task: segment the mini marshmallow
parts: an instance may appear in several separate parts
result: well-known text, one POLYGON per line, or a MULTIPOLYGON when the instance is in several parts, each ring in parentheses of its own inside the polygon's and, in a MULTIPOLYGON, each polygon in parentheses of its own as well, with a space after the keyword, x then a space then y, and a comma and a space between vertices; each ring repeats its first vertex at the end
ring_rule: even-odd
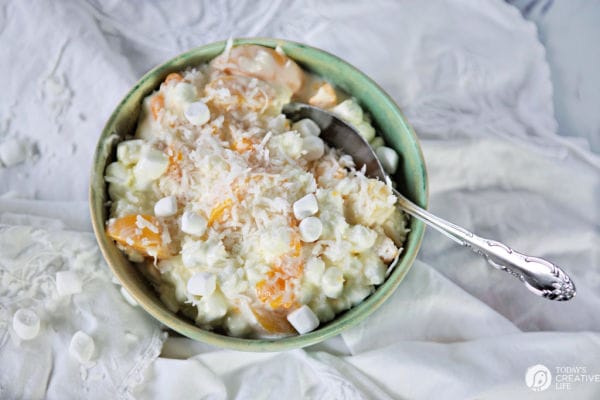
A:
POLYGON ((335 267, 329 267, 323 275, 321 282, 321 287, 325 295, 330 298, 337 298, 341 295, 343 288, 343 284, 344 280, 342 272, 339 268, 335 267))
POLYGON ((197 91, 196 87, 192 84, 187 82, 178 82, 173 89, 172 93, 173 93, 174 100, 180 103, 187 103, 194 102, 197 97, 197 91))
POLYGON ((356 101, 352 99, 348 99, 335 106, 331 111, 335 115, 341 119, 354 125, 359 124, 363 121, 363 111, 356 101))
POLYGON ((294 201, 293 208, 294 215, 299 221, 305 218, 313 215, 317 213, 319 209, 317 200, 315 194, 309 193, 295 202, 294 201))
POLYGON ((379 237, 375 245, 375 249, 376 253, 380 258, 383 262, 388 263, 392 262, 398 253, 398 249, 392 239, 386 236, 379 237))
POLYGON ((286 131, 287 129, 287 119, 284 114, 281 114, 276 117, 271 119, 268 123, 268 128, 275 133, 282 133, 286 131))
POLYGON ((366 277, 370 284, 374 285, 378 285, 382 283, 385 279, 386 269, 387 271, 387 267, 382 261, 378 260, 374 262, 367 263, 364 269, 364 276, 366 277))
POLYGON ((4 166, 9 167, 16 165, 25 161, 26 160, 28 151, 26 143, 24 141, 16 139, 9 139, 0 144, 0 161, 4 166))
POLYGON ((366 250, 370 248, 374 245, 377 238, 377 233, 371 229, 368 228, 362 225, 354 225, 348 229, 347 238, 352 245, 352 250, 356 252, 361 252, 366 250))
POLYGON ((385 145, 383 138, 379 137, 375 137, 375 138, 371 140, 370 145, 374 150, 380 147, 385 145))
POLYGON ((299 225, 299 231, 301 236, 301 240, 305 242, 310 243, 318 240, 322 233, 323 229, 322 223, 319 218, 315 217, 309 217, 302 220, 299 225))
POLYGON ((69 354, 74 358, 80 363, 85 363, 91 360, 95 349, 95 345, 94 341, 90 336, 85 333, 81 331, 77 331, 73 336, 70 342, 69 349, 69 354))
POLYGON ((323 140, 318 137, 314 136, 306 136, 303 140, 302 149, 302 153, 304 158, 308 161, 313 161, 318 159, 322 157, 324 153, 325 149, 323 140))
POLYGON ((302 305, 302 306, 294 311, 287 315, 287 319, 294 328, 299 334, 304 334, 310 332, 314 330, 318 327, 320 322, 318 318, 311 308, 306 305, 302 305))
POLYGON ((220 292, 216 291, 211 294, 212 295, 202 297, 198 304, 198 314, 197 319, 201 322, 207 323, 223 317, 227 314, 228 308, 228 302, 220 292))
POLYGON ((368 142, 369 142, 375 138, 375 130, 370 123, 366 122, 367 121, 362 121, 362 122, 354 124, 353 125, 357 132, 368 142))
POLYGON ((301 135, 295 132, 289 131, 291 132, 285 132, 279 135, 274 136, 270 141, 270 145, 277 147, 291 158, 294 159, 298 159, 302 155, 303 145, 303 141, 301 135))
POLYGON ((132 179, 131 170, 127 169, 125 165, 120 162, 112 162, 106 167, 105 174, 105 181, 110 183, 114 183, 120 185, 126 186, 130 184, 132 179))
POLYGON ((206 272, 197 272, 188 280, 187 285, 187 289, 190 294, 200 296, 209 296, 215 291, 216 287, 216 275, 206 272))
POLYGON ((304 270, 304 277, 307 281, 312 283, 315 285, 319 285, 323 274, 324 273, 325 265, 322 259, 314 257, 312 257, 307 260, 304 270))
POLYGON ((188 103, 184 110, 184 114, 187 120, 193 125, 202 126, 210 120, 210 111, 205 102, 199 101, 188 103))
POLYGON ((385 146, 381 146, 376 149, 375 152, 384 169, 388 174, 392 174, 396 172, 398 165, 399 157, 395 150, 385 146))
POLYGON ((138 303, 124 287, 120 287, 120 292, 125 300, 133 307, 138 306, 138 303))
POLYGON ((140 139, 134 140, 127 140, 122 142, 118 144, 117 149, 117 160, 121 162, 124 165, 128 166, 133 165, 139 161, 141 152, 144 142, 144 141, 140 139))
POLYGON ((175 196, 168 196, 163 198, 162 198, 156 202, 154 208, 154 212, 155 216, 162 217, 167 217, 175 215, 178 209, 177 204, 177 200, 175 196))
POLYGON ((56 273, 56 286, 59 296, 65 296, 74 294, 81 293, 82 289, 82 282, 78 274, 74 271, 61 271, 56 273))
POLYGON ((205 233, 207 226, 207 221, 205 218, 194 212, 185 211, 181 218, 181 230, 185 233, 196 236, 201 236, 205 233))
POLYGON ((30 340, 36 337, 40 330, 40 319, 37 314, 33 311, 29 309, 20 309, 13 315, 13 329, 19 338, 23 340, 30 340))
POLYGON ((320 136, 321 130, 317 124, 310 119, 306 118, 300 120, 296 122, 292 125, 292 129, 297 131, 299 133, 304 137, 315 136, 320 136))
POLYGON ((168 168, 169 162, 168 156, 161 151, 155 149, 151 149, 143 153, 133 170, 136 181, 143 185, 144 185, 158 178, 164 174, 168 168))
POLYGON ((247 334, 250 327, 249 323, 243 315, 239 314, 233 314, 226 317, 226 324, 227 332, 231 335, 237 337, 244 336, 242 335, 247 334))

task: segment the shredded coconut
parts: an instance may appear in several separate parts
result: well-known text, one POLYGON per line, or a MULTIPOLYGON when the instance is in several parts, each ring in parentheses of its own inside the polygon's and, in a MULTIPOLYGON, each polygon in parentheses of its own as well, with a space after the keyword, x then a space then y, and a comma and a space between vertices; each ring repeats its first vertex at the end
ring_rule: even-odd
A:
MULTIPOLYGON (((162 176, 144 186, 134 180, 108 179, 111 198, 116 201, 111 205, 111 218, 137 214, 132 237, 119 244, 148 249, 145 253, 160 270, 159 274, 149 274, 169 309, 183 311, 200 326, 209 329, 222 329, 231 334, 229 321, 240 316, 247 326, 234 334, 244 336, 264 336, 288 334, 292 332, 270 330, 269 320, 283 316, 304 304, 308 305, 323 323, 333 317, 332 309, 340 311, 371 293, 374 287, 361 266, 369 264, 370 277, 384 276, 388 265, 381 260, 373 248, 357 248, 348 240, 350 229, 357 225, 363 228, 354 229, 353 243, 364 243, 376 237, 391 238, 398 247, 406 234, 403 213, 395 211, 390 181, 382 182, 365 177, 366 167, 357 170, 351 157, 326 146, 324 155, 316 160, 308 160, 303 152, 303 138, 281 112, 281 106, 290 100, 291 94, 281 88, 281 79, 274 82, 250 75, 230 73, 239 68, 229 39, 218 68, 214 64, 188 69, 181 74, 185 82, 192 83, 197 91, 194 98, 182 99, 174 84, 162 85, 143 102, 136 137, 145 140, 141 153, 150 149, 162 151, 169 157, 169 166, 162 176), (310 193, 315 193, 319 210, 314 216, 324 225, 320 237, 312 243, 303 242, 293 208, 295 202, 310 193), (318 258, 326 268, 339 268, 346 282, 341 291, 319 287, 304 278, 304 268, 310 258, 318 258), (200 297, 187 292, 187 281, 198 272, 216 276, 217 287, 213 294, 200 297), (182 114, 186 101, 204 101, 210 110, 210 121, 200 126, 190 124, 182 114), (176 196, 179 212, 174 216, 158 218, 152 216, 154 203, 165 196, 176 196), (181 231, 181 215, 187 211, 197 215, 192 235, 181 231), (170 251, 170 258, 162 258, 156 242, 170 251), (161 96, 164 104, 150 105, 152 96, 161 96), (402 236, 393 237, 385 230, 390 230, 402 236), (328 299, 325 292, 338 297, 328 299)), ((136 165, 121 165, 114 171, 131 171, 136 165)), ((128 251, 138 261, 139 252, 128 251)), ((279 47, 276 54, 286 57, 279 47)), ((294 61, 287 59, 285 69, 294 61)))

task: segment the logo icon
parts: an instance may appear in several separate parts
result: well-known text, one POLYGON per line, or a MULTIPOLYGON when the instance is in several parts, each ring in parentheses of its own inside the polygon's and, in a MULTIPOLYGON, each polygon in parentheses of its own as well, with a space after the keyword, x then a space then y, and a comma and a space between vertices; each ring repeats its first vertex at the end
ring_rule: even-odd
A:
POLYGON ((526 384, 531 390, 536 391, 543 391, 549 388, 550 384, 551 386, 552 376, 550 370, 545 366, 541 364, 537 364, 528 368, 525 375, 525 380, 526 384))

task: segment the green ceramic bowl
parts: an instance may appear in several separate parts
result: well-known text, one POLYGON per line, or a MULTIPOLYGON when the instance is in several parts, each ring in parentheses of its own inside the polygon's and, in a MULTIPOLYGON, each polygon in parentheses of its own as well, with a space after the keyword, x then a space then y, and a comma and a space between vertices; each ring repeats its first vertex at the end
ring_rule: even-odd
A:
MULTIPOLYGON (((200 329, 190 320, 167 309, 141 274, 106 235, 104 229, 108 211, 106 205, 109 199, 104 178, 105 167, 114 160, 116 144, 124 138, 133 134, 143 98, 157 88, 168 73, 208 62, 223 51, 226 43, 222 41, 197 48, 180 55, 148 72, 127 94, 110 117, 99 139, 93 162, 89 198, 92 222, 98 243, 109 266, 120 281, 142 308, 165 325, 190 338, 220 347, 248 351, 278 351, 307 346, 327 339, 358 323, 376 310, 396 289, 414 261, 423 237, 424 225, 411 217, 409 225, 410 231, 401 257, 396 267, 384 283, 370 296, 357 306, 339 315, 334 319, 308 334, 278 339, 244 339, 231 337, 200 329)), ((278 45, 305 69, 325 78, 356 98, 373 119, 375 126, 389 145, 394 147, 401 155, 399 173, 394 177, 402 193, 422 207, 427 207, 428 190, 425 162, 416 136, 391 98, 370 78, 346 62, 326 52, 303 44, 276 39, 250 38, 234 40, 234 44, 256 44, 274 48, 278 45)))

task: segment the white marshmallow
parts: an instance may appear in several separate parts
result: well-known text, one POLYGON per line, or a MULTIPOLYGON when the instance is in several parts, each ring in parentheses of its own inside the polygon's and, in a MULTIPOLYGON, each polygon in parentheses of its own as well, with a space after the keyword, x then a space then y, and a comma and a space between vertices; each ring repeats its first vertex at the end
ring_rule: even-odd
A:
POLYGON ((322 223, 319 218, 315 217, 309 217, 302 220, 299 225, 299 231, 301 236, 301 240, 308 243, 318 240, 322 233, 323 229, 322 223))
POLYGON ((302 155, 303 143, 302 136, 294 132, 290 131, 291 132, 285 132, 279 135, 274 136, 269 142, 269 147, 273 148, 276 147, 281 151, 288 155, 291 159, 298 159, 302 155))
POLYGON ((27 145, 24 141, 16 139, 9 139, 0 144, 0 161, 5 167, 10 167, 23 162, 26 160, 28 153, 27 145))
POLYGON ((243 315, 239 314, 234 314, 227 316, 225 323, 226 323, 226 328, 228 333, 233 336, 238 337, 242 336, 248 332, 250 327, 249 323, 243 315))
POLYGON ((395 150, 385 146, 381 146, 374 150, 385 171, 389 174, 395 173, 398 167, 399 157, 395 150))
POLYGON ((371 285, 363 284, 355 284, 347 287, 343 297, 349 302, 351 306, 355 306, 364 300, 368 296, 371 294, 373 289, 371 285))
POLYGON ((202 297, 197 306, 198 308, 198 312, 197 321, 204 323, 208 323, 223 317, 227 314, 228 306, 227 301, 221 293, 215 290, 211 295, 202 297))
POLYGON ((178 209, 177 205, 177 201, 175 196, 168 196, 161 199, 156 202, 154 208, 154 212, 155 216, 162 217, 167 217, 175 215, 178 209))
POLYGON ((352 245, 352 250, 356 252, 361 252, 370 248, 374 245, 377 238, 377 233, 374 231, 362 225, 354 225, 348 229, 347 238, 352 245))
POLYGON ((398 249, 395 244, 393 240, 386 236, 379 237, 375 245, 375 249, 376 253, 385 264, 392 262, 398 253, 398 249))
POLYGON ((124 287, 122 287, 121 286, 120 291, 124 299, 133 307, 138 306, 138 303, 124 287))
POLYGON ((69 352, 72 357, 76 359, 80 363, 85 363, 91 360, 94 353, 95 347, 94 340, 90 336, 85 333, 81 331, 77 331, 73 336, 70 342, 69 348, 69 352))
POLYGON ((371 124, 365 121, 361 121, 363 122, 353 124, 358 133, 368 142, 369 142, 375 138, 375 130, 371 124))
POLYGON ((144 141, 140 139, 135 140, 127 140, 122 142, 118 144, 117 149, 117 160, 126 166, 133 165, 139 161, 142 148, 144 141))
POLYGON ((305 218, 313 215, 317 213, 319 209, 317 199, 315 195, 311 193, 309 193, 295 202, 294 201, 293 208, 294 215, 299 221, 305 218))
POLYGON ((321 130, 317 124, 310 119, 306 118, 300 120, 296 122, 292 125, 292 129, 296 130, 299 133, 304 137, 319 136, 321 132, 321 130))
POLYGON ((184 114, 187 120, 193 125, 202 126, 210 120, 210 110, 204 102, 201 101, 198 101, 187 104, 184 110, 184 114))
POLYGON ((325 151, 324 141, 318 137, 314 136, 306 136, 303 140, 302 151, 303 157, 308 161, 313 161, 318 159, 322 157, 325 151))
POLYGON ((304 334, 310 332, 314 330, 318 327, 320 322, 318 318, 311 308, 306 305, 302 305, 301 307, 295 310, 287 315, 287 319, 294 328, 299 334, 304 334))
POLYGON ((187 290, 190 294, 200 296, 209 296, 215 291, 216 287, 216 275, 206 272, 197 272, 188 280, 187 285, 187 290))
POLYGON ((377 285, 381 284, 385 280, 385 276, 387 267, 381 260, 377 259, 373 262, 366 263, 364 270, 364 275, 367 279, 372 285, 377 285))
POLYGON ((321 283, 321 288, 326 296, 330 298, 337 298, 341 295, 343 288, 343 284, 344 280, 342 272, 339 268, 335 267, 329 267, 325 272, 322 278, 321 283))
POLYGON ((319 285, 321 279, 324 272, 325 266, 324 262, 320 258, 312 257, 307 260, 306 265, 304 271, 304 277, 307 281, 312 283, 315 285, 319 285))
POLYGON ((380 137, 376 137, 372 139, 370 143, 371 146, 374 150, 380 147, 385 145, 384 139, 380 137))
POLYGON ((195 86, 190 83, 186 82, 178 82, 173 89, 172 93, 174 98, 173 100, 181 104, 189 103, 195 101, 197 97, 197 90, 195 86))
POLYGON ((141 185, 145 185, 158 178, 166 172, 169 164, 169 157, 161 151, 154 149, 150 149, 143 153, 133 170, 136 181, 141 185))
POLYGON ((352 99, 348 99, 335 106, 331 111, 335 115, 341 119, 354 125, 359 124, 363 121, 363 111, 356 101, 352 99))
POLYGON ((23 340, 30 340, 36 337, 40 330, 40 319, 37 314, 33 311, 29 309, 20 309, 13 315, 13 329, 19 338, 23 340))
POLYGON ((131 170, 126 168, 127 167, 120 162, 113 162, 107 166, 105 172, 105 181, 110 183, 114 183, 120 185, 127 186, 131 183, 132 177, 131 170))
POLYGON ((61 271, 56 273, 56 286, 59 296, 63 296, 81 293, 82 289, 82 282, 78 274, 74 271, 61 271))
POLYGON ((286 131, 287 129, 287 119, 284 114, 281 114, 276 117, 272 119, 268 122, 268 128, 275 133, 282 133, 286 131))
POLYGON ((196 236, 201 236, 205 233, 207 226, 207 221, 205 218, 194 212, 187 211, 182 215, 181 222, 181 230, 185 233, 196 236))

